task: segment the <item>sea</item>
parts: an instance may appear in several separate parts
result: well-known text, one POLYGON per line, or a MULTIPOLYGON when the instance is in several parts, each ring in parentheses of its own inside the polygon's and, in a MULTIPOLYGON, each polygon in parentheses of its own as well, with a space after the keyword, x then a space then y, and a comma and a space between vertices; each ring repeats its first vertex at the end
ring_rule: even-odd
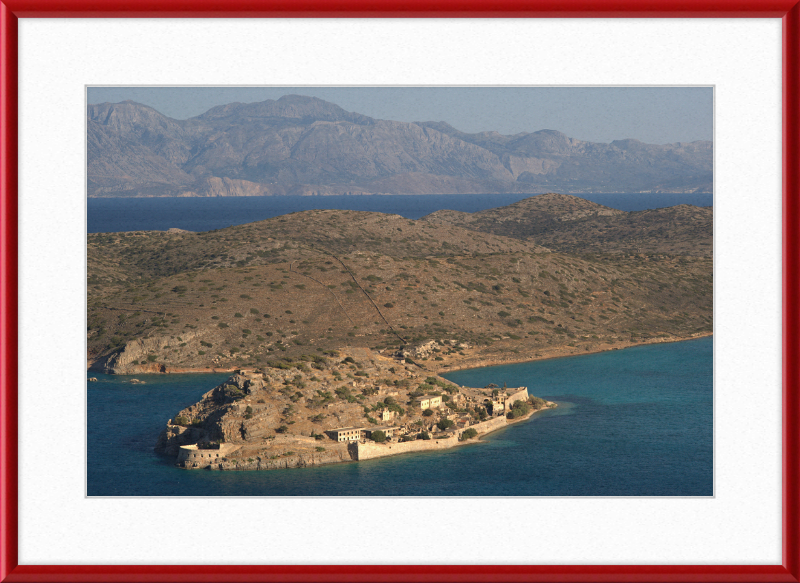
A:
MULTIPOLYGON (((335 209, 368 211, 396 214, 415 220, 441 209, 473 212, 508 205, 532 195, 526 194, 476 194, 472 195, 366 195, 188 198, 90 198, 87 203, 87 229, 89 233, 125 231, 181 229, 200 232, 263 220, 276 216, 310 209, 335 209)), ((701 193, 674 194, 670 193, 592 193, 575 195, 599 204, 626 211, 636 211, 685 204, 700 206, 712 206, 713 195, 701 193)))
MULTIPOLYGON (((154 453, 153 447, 167 420, 227 378, 228 374, 135 375, 143 384, 133 383, 130 376, 88 373, 99 380, 87 383, 87 496, 563 496, 670 496, 693 497, 713 495, 713 337, 688 341, 634 347, 601 353, 460 371, 443 375, 461 386, 527 386, 531 394, 557 402, 559 406, 489 435, 476 443, 448 450, 317 467, 255 472, 189 471, 174 467, 174 459, 154 453)), ((89 199, 87 205, 87 232, 182 229, 202 232, 314 208, 359 210, 394 213, 414 220, 442 208, 471 212, 511 204, 527 195, 489 195, 274 197, 186 199, 89 199)), ((621 210, 640 210, 684 204, 712 206, 711 194, 620 194, 580 194, 584 198, 621 210)))
POLYGON ((226 378, 226 374, 136 375, 145 384, 133 384, 130 376, 93 374, 99 380, 87 383, 87 495, 96 496, 403 496, 708 497, 714 494, 713 465, 713 337, 687 341, 639 346, 607 352, 459 371, 443 375, 461 386, 527 386, 531 394, 559 403, 557 408, 534 414, 530 419, 490 434, 476 443, 443 451, 415 453, 380 459, 307 468, 242 472, 179 469, 173 459, 152 452, 166 421, 226 378))

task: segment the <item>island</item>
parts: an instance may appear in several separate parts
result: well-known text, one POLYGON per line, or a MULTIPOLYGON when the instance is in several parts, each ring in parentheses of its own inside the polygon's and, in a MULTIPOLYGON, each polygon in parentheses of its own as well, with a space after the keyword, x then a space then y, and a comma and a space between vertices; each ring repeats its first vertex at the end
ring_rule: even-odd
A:
MULTIPOLYGON (((175 457, 176 466, 187 469, 239 470, 263 470, 312 466, 370 459, 412 452, 439 450, 474 442, 478 437, 529 417, 556 404, 528 394, 527 387, 508 388, 491 385, 482 389, 461 387, 436 375, 426 376, 425 371, 401 352, 386 356, 366 349, 352 349, 276 360, 257 370, 239 369, 227 380, 204 395, 198 403, 181 411, 169 421, 159 437, 155 448, 157 452, 175 457)), ((427 345, 430 351, 448 347, 427 345)))

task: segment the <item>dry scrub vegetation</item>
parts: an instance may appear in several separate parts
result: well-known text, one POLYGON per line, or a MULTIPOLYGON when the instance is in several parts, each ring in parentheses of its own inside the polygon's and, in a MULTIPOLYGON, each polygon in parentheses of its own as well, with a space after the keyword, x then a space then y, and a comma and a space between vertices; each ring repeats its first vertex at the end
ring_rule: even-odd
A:
MULTIPOLYGON (((390 351, 434 339, 456 341, 452 348, 428 355, 423 365, 433 370, 483 363, 586 352, 654 340, 684 338, 712 331, 712 259, 704 253, 680 254, 670 252, 670 219, 651 231, 650 241, 666 240, 665 249, 631 254, 613 242, 601 253, 594 230, 586 234, 588 252, 579 252, 582 231, 573 229, 569 253, 549 251, 536 237, 507 237, 429 220, 412 221, 393 215, 348 211, 308 211, 204 233, 178 231, 90 234, 88 238, 88 359, 96 369, 118 372, 229 369, 348 346, 390 351)), ((557 208, 551 221, 562 225, 589 219, 560 220, 557 208)), ((699 244, 710 237, 710 226, 695 236, 699 244)), ((620 219, 620 214, 600 215, 594 219, 620 219)), ((550 241, 566 235, 550 233, 550 241)))

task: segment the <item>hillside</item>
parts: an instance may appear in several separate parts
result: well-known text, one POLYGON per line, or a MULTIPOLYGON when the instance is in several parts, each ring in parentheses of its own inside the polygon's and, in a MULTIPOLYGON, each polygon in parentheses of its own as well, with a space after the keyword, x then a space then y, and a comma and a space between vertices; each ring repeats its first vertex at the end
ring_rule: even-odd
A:
MULTIPOLYGON (((483 364, 603 350, 643 342, 679 339, 712 332, 712 258, 700 254, 582 252, 576 255, 547 249, 534 240, 503 236, 425 220, 413 221, 392 215, 347 211, 308 211, 206 233, 180 231, 95 234, 88 235, 88 359, 92 369, 120 373, 228 370, 347 347, 372 349, 389 355, 401 350, 421 368, 431 372, 483 364)), ((567 198, 553 197, 561 211, 538 219, 542 226, 625 216, 567 198)), ((669 231, 672 219, 655 213, 651 232, 669 231)), ((578 228, 575 233, 585 232, 589 247, 595 234, 578 228)), ((542 203, 535 197, 527 201, 531 208, 542 203)), ((530 227, 520 218, 520 233, 530 227)))
POLYGON ((551 129, 505 137, 495 132, 468 135, 440 122, 411 123, 373 119, 316 98, 288 95, 276 100, 248 104, 236 103, 216 107, 190 120, 172 120, 149 107, 129 101, 91 105, 87 109, 88 187, 89 197, 140 196, 242 196, 334 194, 451 194, 511 192, 533 193, 555 190, 570 192, 710 191, 712 182, 712 142, 700 142, 653 145, 625 139, 606 144, 579 141, 551 129))
POLYGON ((550 193, 528 198, 508 206, 472 213, 444 210, 436 212, 420 219, 438 225, 452 225, 485 233, 505 236, 536 243, 554 250, 570 253, 621 253, 685 255, 708 257, 713 256, 713 208, 682 205, 658 209, 627 212, 609 208, 574 196, 550 193))

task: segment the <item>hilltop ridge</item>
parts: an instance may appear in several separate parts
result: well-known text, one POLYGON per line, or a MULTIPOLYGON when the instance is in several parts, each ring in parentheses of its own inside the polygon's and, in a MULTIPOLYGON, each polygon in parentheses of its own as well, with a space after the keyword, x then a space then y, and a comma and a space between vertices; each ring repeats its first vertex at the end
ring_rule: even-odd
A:
POLYGON ((665 208, 628 212, 606 207, 578 197, 564 194, 549 193, 528 198, 507 206, 473 213, 444 210, 437 211, 420 219, 439 225, 447 224, 489 234, 497 234, 539 244, 550 249, 565 252, 583 252, 658 253, 709 257, 713 255, 713 208, 699 207, 684 204, 665 208))

